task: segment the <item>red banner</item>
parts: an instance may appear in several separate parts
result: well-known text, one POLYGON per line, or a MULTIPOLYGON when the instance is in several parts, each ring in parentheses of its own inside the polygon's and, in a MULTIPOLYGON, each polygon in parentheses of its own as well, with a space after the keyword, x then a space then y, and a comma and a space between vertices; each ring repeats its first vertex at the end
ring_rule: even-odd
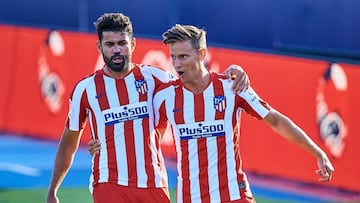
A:
MULTIPOLYGON (((357 89, 360 85, 360 66, 342 63, 336 64, 321 60, 312 60, 302 58, 210 47, 208 57, 208 65, 215 71, 222 71, 229 65, 233 63, 241 65, 249 75, 252 85, 259 95, 275 108, 289 117, 306 131, 313 140, 329 154, 336 170, 332 181, 324 184, 351 190, 360 191, 360 164, 356 162, 359 151, 360 136, 355 135, 360 131, 360 127, 356 122, 356 115, 360 113, 360 95, 357 89)), ((0 26, 0 41, 1 47, 0 64, 2 71, 0 83, 1 87, 0 112, 0 130, 46 139, 60 139, 68 109, 68 96, 74 85, 78 80, 102 66, 102 59, 95 46, 97 36, 93 34, 59 31, 10 26, 0 26)), ((243 114, 241 133, 241 151, 244 162, 244 169, 318 184, 316 173, 316 159, 304 150, 282 138, 262 122, 243 114)), ((156 40, 137 39, 137 45, 134 56, 134 62, 171 67, 167 46, 156 40)), ((171 136, 165 136, 163 150, 169 156, 175 156, 171 136)), ((89 133, 85 132, 81 143, 86 143, 89 139, 89 133)))
MULTIPOLYGON (((237 63, 241 64, 250 75, 252 84, 259 94, 275 108, 284 113, 305 130, 318 145, 326 151, 331 158, 335 168, 334 178, 330 184, 359 191, 360 187, 360 177, 357 172, 360 168, 360 164, 355 161, 359 150, 360 137, 355 135, 360 129, 359 125, 356 125, 356 116, 360 110, 359 106, 360 98, 358 89, 360 82, 360 67, 347 64, 330 64, 329 62, 263 54, 258 54, 236 51, 236 56, 233 51, 216 50, 221 53, 215 58, 232 61, 236 58, 237 63), (328 113, 337 112, 342 116, 342 122, 338 119, 323 121, 322 126, 329 131, 339 131, 335 136, 335 132, 325 137, 320 135, 319 103, 318 98, 322 94, 324 98, 323 105, 327 106, 328 113), (339 74, 332 77, 346 77, 346 88, 335 89, 334 80, 328 79, 324 86, 321 94, 319 90, 321 82, 330 68, 335 72, 340 70, 339 74), (330 127, 338 122, 338 127, 330 127)), ((244 163, 244 168, 249 170, 317 183, 317 177, 314 172, 317 167, 315 158, 304 150, 288 142, 262 123, 246 115, 243 115, 242 127, 241 150, 244 163)))

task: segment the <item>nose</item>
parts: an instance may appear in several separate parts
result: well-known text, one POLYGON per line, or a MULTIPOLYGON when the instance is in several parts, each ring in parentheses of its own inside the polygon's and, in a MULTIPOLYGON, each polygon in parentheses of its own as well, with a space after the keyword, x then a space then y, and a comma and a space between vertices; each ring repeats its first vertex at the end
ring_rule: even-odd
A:
POLYGON ((121 46, 116 45, 112 47, 114 48, 111 50, 115 53, 120 53, 122 50, 121 46))
POLYGON ((181 67, 181 63, 179 59, 175 58, 172 60, 173 65, 175 69, 181 67))

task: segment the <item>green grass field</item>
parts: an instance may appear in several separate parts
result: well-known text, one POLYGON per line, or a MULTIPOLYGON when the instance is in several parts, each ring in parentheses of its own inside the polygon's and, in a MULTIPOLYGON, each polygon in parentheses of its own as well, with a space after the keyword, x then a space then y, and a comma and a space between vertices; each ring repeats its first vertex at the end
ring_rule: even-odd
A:
MULTIPOLYGON (((8 190, 4 189, 0 189, 0 202, 3 203, 44 203, 46 196, 46 189, 14 189, 8 190)), ((58 195, 61 203, 91 203, 92 199, 90 194, 87 188, 60 188, 58 195)), ((293 203, 288 201, 269 200, 257 197, 257 203, 293 203)), ((171 200, 172 203, 175 203, 175 190, 170 190, 171 200)))

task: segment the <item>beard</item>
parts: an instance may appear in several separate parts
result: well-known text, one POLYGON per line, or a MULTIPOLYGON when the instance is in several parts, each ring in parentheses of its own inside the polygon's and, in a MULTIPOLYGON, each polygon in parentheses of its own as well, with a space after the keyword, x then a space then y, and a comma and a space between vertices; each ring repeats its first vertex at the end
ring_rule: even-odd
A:
POLYGON ((113 71, 117 72, 121 72, 125 68, 129 66, 129 58, 128 56, 120 55, 119 54, 113 55, 109 58, 110 57, 106 57, 103 53, 103 58, 106 65, 108 67, 113 71), (113 60, 115 57, 119 57, 123 60, 122 61, 121 63, 114 63, 113 60))

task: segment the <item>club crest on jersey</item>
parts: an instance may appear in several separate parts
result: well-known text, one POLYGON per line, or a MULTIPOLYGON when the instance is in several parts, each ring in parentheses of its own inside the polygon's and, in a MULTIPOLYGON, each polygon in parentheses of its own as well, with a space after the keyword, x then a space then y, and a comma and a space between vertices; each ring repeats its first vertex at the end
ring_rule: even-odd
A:
POLYGON ((213 104, 215 109, 216 110, 220 112, 224 111, 226 107, 226 100, 225 96, 214 96, 213 100, 213 104))
POLYGON ((135 80, 135 86, 137 91, 142 94, 145 94, 148 90, 147 84, 145 80, 141 79, 137 80, 135 80))

